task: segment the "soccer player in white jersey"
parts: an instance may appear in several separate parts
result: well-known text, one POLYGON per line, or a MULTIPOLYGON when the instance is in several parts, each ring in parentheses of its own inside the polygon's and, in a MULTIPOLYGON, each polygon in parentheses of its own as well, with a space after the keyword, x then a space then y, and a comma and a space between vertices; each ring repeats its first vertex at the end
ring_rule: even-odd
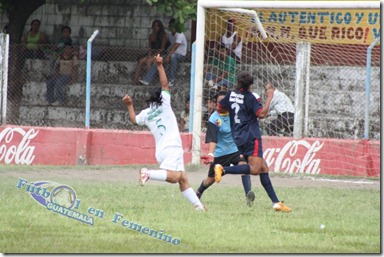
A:
POLYGON ((131 96, 124 95, 123 101, 128 109, 130 119, 133 124, 146 125, 150 130, 154 137, 156 145, 156 158, 161 167, 157 170, 142 168, 139 173, 139 183, 143 186, 148 179, 162 181, 166 181, 170 183, 179 183, 181 193, 194 205, 196 210, 206 211, 206 210, 194 191, 189 184, 187 175, 184 168, 183 151, 177 120, 171 106, 171 97, 169 89, 168 80, 163 65, 163 59, 160 55, 156 55, 155 60, 159 74, 161 87, 153 93, 147 101, 150 106, 142 111, 136 116, 131 96))

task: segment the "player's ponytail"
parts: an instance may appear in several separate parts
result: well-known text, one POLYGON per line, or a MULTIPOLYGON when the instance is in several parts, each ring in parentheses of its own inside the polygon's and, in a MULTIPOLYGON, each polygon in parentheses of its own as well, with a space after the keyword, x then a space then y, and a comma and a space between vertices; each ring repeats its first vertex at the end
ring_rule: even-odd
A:
POLYGON ((157 107, 161 106, 162 102, 162 98, 161 93, 162 89, 160 88, 159 88, 154 91, 153 90, 150 96, 146 101, 147 103, 150 107, 153 106, 157 108, 157 107))

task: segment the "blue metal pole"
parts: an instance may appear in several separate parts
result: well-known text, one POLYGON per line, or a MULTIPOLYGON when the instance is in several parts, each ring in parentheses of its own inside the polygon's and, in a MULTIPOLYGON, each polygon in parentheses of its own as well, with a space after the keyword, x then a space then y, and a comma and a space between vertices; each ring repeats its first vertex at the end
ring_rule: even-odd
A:
POLYGON ((372 48, 379 42, 380 38, 379 36, 367 49, 366 69, 366 80, 365 87, 366 85, 365 94, 365 114, 364 133, 364 139, 369 139, 369 118, 370 98, 370 85, 371 65, 371 56, 372 48))
POLYGON ((191 67, 190 88, 190 102, 189 121, 189 133, 192 133, 193 127, 193 119, 194 103, 194 99, 195 81, 195 65, 196 53, 195 55, 196 49, 196 45, 195 41, 192 45, 191 67))
POLYGON ((99 32, 97 29, 88 40, 87 43, 87 53, 86 72, 86 101, 85 120, 85 128, 89 130, 90 124, 90 107, 91 87, 91 60, 92 46, 92 42, 96 36, 99 32))

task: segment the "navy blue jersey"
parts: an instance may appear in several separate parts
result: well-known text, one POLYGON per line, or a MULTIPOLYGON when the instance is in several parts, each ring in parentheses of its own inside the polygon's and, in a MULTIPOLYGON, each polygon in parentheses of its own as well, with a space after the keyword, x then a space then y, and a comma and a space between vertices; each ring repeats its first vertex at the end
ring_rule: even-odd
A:
POLYGON ((229 91, 225 97, 225 98, 220 101, 220 106, 224 107, 228 109, 230 113, 232 134, 235 142, 238 147, 242 145, 257 138, 257 139, 261 139, 260 129, 257 116, 262 109, 262 105, 260 103, 253 94, 252 92, 235 90, 236 91, 229 91))

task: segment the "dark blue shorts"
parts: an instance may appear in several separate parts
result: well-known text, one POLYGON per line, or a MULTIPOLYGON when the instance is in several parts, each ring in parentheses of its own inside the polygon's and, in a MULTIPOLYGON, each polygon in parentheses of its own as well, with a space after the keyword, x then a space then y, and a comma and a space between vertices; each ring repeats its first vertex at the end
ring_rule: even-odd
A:
POLYGON ((262 141, 261 139, 257 139, 257 138, 240 146, 238 146, 239 152, 243 154, 243 155, 247 157, 250 156, 260 157, 263 158, 262 141))

